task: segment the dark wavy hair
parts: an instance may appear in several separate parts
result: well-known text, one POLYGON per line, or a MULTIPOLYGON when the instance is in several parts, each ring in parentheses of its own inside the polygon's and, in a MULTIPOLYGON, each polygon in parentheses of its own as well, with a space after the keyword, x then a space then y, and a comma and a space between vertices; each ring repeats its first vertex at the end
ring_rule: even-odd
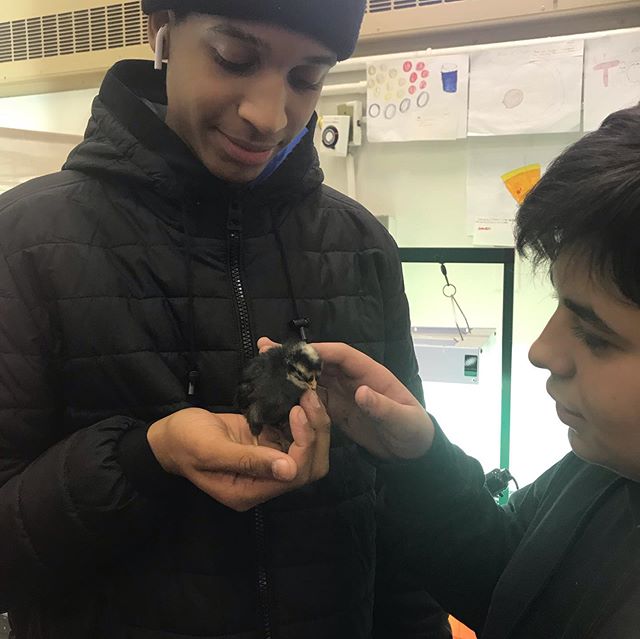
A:
POLYGON ((611 114, 597 131, 589 134, 563 152, 552 164, 539 183, 531 192, 520 209, 516 223, 516 246, 521 255, 531 257, 536 265, 553 264, 561 253, 578 251, 587 256, 591 265, 591 274, 613 282, 625 297, 640 307, 640 105, 611 114))

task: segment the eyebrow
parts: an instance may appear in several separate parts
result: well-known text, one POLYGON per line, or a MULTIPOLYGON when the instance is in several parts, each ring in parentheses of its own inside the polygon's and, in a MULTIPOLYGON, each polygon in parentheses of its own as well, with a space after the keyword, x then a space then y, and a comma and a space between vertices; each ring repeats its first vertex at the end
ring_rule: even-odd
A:
POLYGON ((264 50, 270 50, 270 46, 264 41, 249 33, 228 24, 221 24, 210 27, 208 30, 215 33, 219 33, 242 41, 255 47, 264 50))
MULTIPOLYGON (((247 32, 228 24, 219 24, 209 28, 209 31, 222 34, 241 41, 245 43, 267 52, 272 51, 268 43, 247 32)), ((309 56, 304 58, 303 63, 310 65, 314 65, 327 66, 331 67, 335 65, 338 58, 334 55, 321 56, 323 55, 309 56)))
POLYGON ((563 298, 562 301, 565 306, 578 317, 582 320, 590 324, 602 332, 611 336, 620 337, 603 319, 599 317, 591 307, 581 305, 568 298, 563 298))
POLYGON ((331 67, 335 65, 337 61, 336 55, 332 55, 328 56, 310 56, 303 59, 306 64, 313 65, 327 66, 331 67))

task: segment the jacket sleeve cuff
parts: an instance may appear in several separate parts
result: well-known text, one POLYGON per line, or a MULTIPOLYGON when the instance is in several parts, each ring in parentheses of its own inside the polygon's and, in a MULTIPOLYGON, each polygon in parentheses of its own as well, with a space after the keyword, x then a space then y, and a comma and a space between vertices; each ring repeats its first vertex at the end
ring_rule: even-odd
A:
POLYGON ((150 426, 133 427, 124 434, 120 441, 118 450, 120 463, 128 479, 139 492, 148 497, 159 499, 169 497, 176 494, 185 484, 184 479, 166 472, 162 467, 154 455, 147 438, 147 434, 150 426))
POLYGON ((387 496, 393 495, 393 501, 399 509, 415 506, 417 498, 424 506, 439 504, 452 500, 469 491, 484 492, 485 479, 483 469, 478 461, 468 456, 456 446, 451 444, 433 416, 435 431, 433 446, 423 457, 413 460, 378 463, 378 470, 387 489, 387 496))

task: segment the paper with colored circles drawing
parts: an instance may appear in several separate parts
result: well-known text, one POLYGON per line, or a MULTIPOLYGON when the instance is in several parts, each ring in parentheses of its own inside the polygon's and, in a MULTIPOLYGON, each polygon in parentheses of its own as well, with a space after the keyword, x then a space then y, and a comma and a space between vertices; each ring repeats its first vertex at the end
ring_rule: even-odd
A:
POLYGON ((414 58, 405 57, 369 64, 367 71, 368 86, 367 97, 367 133, 369 142, 394 142, 456 139, 466 137, 467 129, 469 62, 469 55, 454 55, 450 56, 429 56, 414 58))

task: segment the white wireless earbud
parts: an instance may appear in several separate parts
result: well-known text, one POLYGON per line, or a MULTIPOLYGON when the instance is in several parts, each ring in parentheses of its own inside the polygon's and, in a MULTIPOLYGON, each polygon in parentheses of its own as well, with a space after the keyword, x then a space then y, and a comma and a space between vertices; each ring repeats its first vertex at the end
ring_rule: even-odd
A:
POLYGON ((165 41, 165 36, 168 29, 168 25, 164 25, 159 29, 156 37, 155 54, 155 63, 154 65, 155 69, 161 71, 163 68, 164 51, 165 41))

